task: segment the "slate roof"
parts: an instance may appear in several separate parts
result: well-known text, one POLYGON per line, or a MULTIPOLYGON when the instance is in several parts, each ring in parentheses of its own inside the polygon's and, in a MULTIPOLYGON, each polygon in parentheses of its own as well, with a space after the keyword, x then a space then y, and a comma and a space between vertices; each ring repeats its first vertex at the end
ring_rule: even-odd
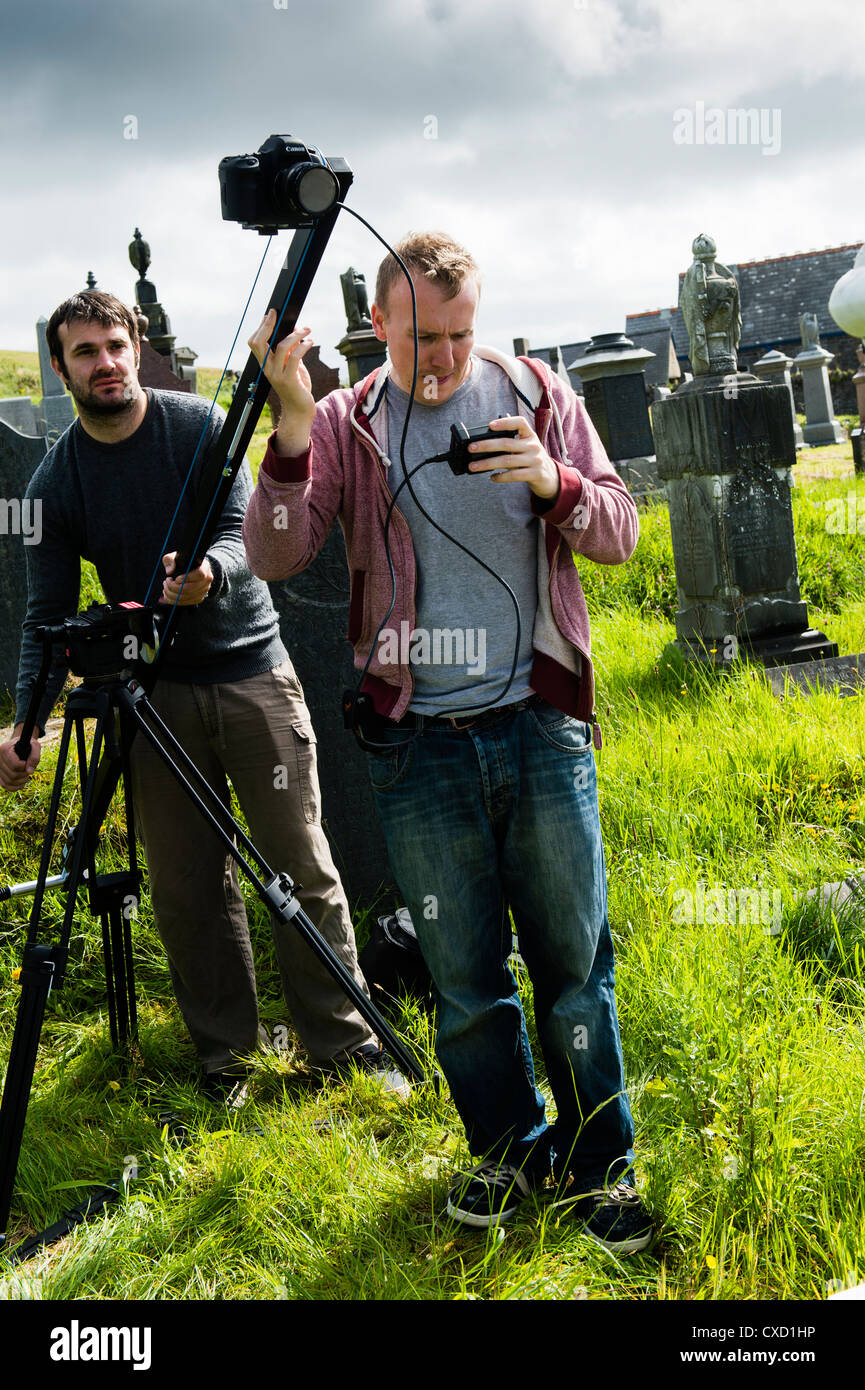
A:
MULTIPOLYGON (((837 280, 851 268, 862 242, 729 266, 739 283, 742 318, 741 350, 766 349, 780 345, 795 346, 801 342, 798 320, 801 312, 817 313, 820 337, 838 337, 843 333, 828 313, 828 300, 837 280)), ((672 307, 627 316, 625 331, 630 338, 656 323, 670 322, 676 354, 681 360, 689 357, 689 340, 680 309, 672 307)), ((684 277, 684 271, 679 274, 679 288, 684 277)))

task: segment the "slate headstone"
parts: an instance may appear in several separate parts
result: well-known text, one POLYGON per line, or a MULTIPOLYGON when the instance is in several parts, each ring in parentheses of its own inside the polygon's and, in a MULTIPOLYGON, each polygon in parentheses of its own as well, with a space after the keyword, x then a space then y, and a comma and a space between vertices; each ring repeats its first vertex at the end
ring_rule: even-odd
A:
POLYGON ((694 378, 652 409, 659 475, 666 482, 679 601, 676 617, 677 644, 687 659, 723 666, 738 658, 755 659, 770 667, 838 656, 838 647, 823 634, 808 627, 807 610, 800 593, 790 491, 796 458, 790 400, 786 386, 765 384, 750 373, 738 372, 736 353, 741 317, 727 268, 715 262, 715 243, 703 234, 694 241, 695 260, 687 292, 681 293, 692 333, 691 358, 697 368, 694 378))
POLYGON ((17 432, 26 435, 34 436, 39 434, 39 417, 35 406, 29 396, 18 396, 7 398, 0 398, 0 420, 17 432))
POLYGON ((582 381, 586 408, 611 460, 615 461, 652 456, 655 452, 650 423, 644 366, 654 355, 643 348, 637 348, 622 332, 595 335, 583 356, 567 364, 567 370, 578 372, 582 381))
MULTIPOLYGON (((344 689, 354 689, 360 676, 353 663, 353 650, 347 640, 349 601, 349 575, 342 529, 335 524, 322 550, 310 566, 299 575, 269 585, 279 618, 281 634, 303 687, 316 735, 324 823, 350 905, 370 906, 376 898, 386 906, 400 905, 369 783, 366 758, 351 733, 343 728, 341 700, 344 689)), ((320 361, 316 346, 305 357, 316 398, 320 399, 338 386, 339 373, 320 361)), ((277 397, 274 422, 279 421, 277 397)))
POLYGON ((61 380, 52 368, 46 334, 47 320, 42 316, 36 322, 37 343, 43 396, 39 411, 43 422, 44 432, 50 443, 54 443, 75 419, 75 412, 71 397, 67 393, 61 380))
POLYGON ((24 495, 33 473, 45 454, 45 442, 42 438, 22 434, 0 421, 0 685, 14 694, 17 678, 22 626, 27 604, 26 543, 39 543, 38 515, 24 508, 24 495))
POLYGON ((707 660, 720 667, 739 657, 752 657, 771 665, 836 656, 839 649, 822 634, 808 628, 807 609, 800 595, 790 492, 793 465, 796 461, 788 394, 784 386, 765 385, 749 374, 701 375, 653 408, 659 474, 666 483, 679 599, 676 621, 677 643, 689 660, 707 660))

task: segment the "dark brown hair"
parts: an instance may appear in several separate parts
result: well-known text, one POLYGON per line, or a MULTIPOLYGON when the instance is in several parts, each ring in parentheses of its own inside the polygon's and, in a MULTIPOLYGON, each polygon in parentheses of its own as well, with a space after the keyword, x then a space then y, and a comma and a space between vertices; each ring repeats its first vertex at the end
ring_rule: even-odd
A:
POLYGON ((137 346, 140 342, 138 323, 134 314, 129 308, 113 295, 98 290, 86 290, 73 295, 55 309, 47 323, 46 336, 51 356, 57 360, 65 372, 65 365, 58 329, 75 321, 96 322, 106 327, 119 326, 126 328, 133 346, 137 346))

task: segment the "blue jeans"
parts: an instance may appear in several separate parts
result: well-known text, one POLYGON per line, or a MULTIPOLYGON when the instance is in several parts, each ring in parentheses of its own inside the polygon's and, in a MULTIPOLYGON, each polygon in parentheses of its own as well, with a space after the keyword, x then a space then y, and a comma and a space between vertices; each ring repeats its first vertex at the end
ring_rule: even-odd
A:
POLYGON ((459 730, 416 722, 419 730, 391 725, 372 736, 385 747, 369 754, 370 777, 396 880, 410 913, 435 986, 437 1006, 437 1055, 466 1130, 471 1154, 512 1162, 534 1178, 571 1172, 585 1180, 624 1169, 632 1162, 633 1122, 625 1089, 614 990, 614 962, 606 908, 606 878, 590 727, 540 701, 486 726, 459 730), (544 1100, 536 1085, 524 1014, 514 976, 507 963, 512 945, 507 908, 512 910, 521 954, 532 982, 536 1028, 558 1116, 552 1126, 546 1121, 544 1100))

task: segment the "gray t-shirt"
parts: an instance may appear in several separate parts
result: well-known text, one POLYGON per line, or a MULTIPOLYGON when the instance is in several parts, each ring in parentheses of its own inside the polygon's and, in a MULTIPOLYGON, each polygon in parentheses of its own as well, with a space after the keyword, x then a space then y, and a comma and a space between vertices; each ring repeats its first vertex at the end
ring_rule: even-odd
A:
MULTIPOLYGON (((109 444, 92 439, 77 420, 61 437, 33 474, 26 497, 40 500, 42 525, 41 543, 28 547, 28 608, 23 630, 16 703, 16 723, 23 719, 42 652, 34 632, 39 625, 54 625, 75 614, 79 602, 81 556, 93 562, 109 602, 144 601, 152 576, 157 570, 148 602, 157 602, 162 586, 161 554, 179 549, 209 444, 217 433, 224 414, 216 409, 202 439, 209 403, 192 394, 147 390, 148 406, 142 425, 128 439, 109 444), (196 463, 167 544, 165 539, 200 439, 196 463)), ((251 474, 243 461, 207 553, 216 578, 202 604, 182 607, 176 616, 177 637, 161 659, 160 680, 207 684, 240 680, 270 669, 286 659, 276 614, 267 586, 248 571, 240 527, 251 491, 251 474)), ((38 719, 43 726, 66 677, 60 670, 50 682, 38 719)))
MULTIPOLYGON (((410 484, 425 510, 446 531, 488 566, 491 574, 429 524, 415 504, 406 484, 395 502, 409 524, 418 567, 415 633, 381 633, 379 643, 392 638, 391 655, 411 665, 415 688, 409 709, 429 715, 449 714, 475 706, 484 708, 517 701, 531 694, 532 636, 537 604, 537 517, 532 513, 530 488, 524 483, 495 483, 489 475, 455 476, 446 462, 430 463, 414 475, 410 484), (517 642, 517 616, 512 600, 496 575, 511 587, 519 606, 520 633, 514 679, 506 689, 517 642)), ((473 356, 471 375, 447 402, 430 405, 413 402, 404 457, 408 470, 449 447, 451 424, 461 421, 471 426, 518 413, 514 388, 506 373, 495 364, 473 356)), ((393 492, 405 476, 400 458, 400 443, 409 396, 387 379, 388 451, 393 467, 390 482, 393 492)))

